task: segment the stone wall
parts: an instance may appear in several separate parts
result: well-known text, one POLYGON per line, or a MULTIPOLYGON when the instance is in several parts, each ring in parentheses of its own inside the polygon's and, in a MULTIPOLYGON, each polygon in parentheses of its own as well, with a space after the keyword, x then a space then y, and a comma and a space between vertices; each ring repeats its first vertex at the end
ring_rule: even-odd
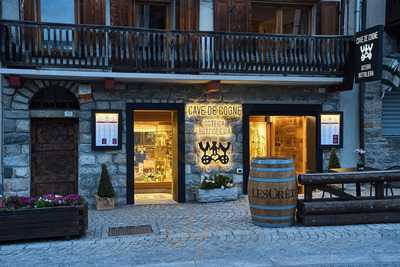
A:
MULTIPOLYGON (((105 90, 102 83, 93 83, 93 97, 92 101, 80 103, 79 122, 79 193, 87 197, 92 202, 100 174, 100 167, 103 163, 107 165, 109 171, 118 196, 118 203, 126 204, 126 116, 125 111, 127 103, 195 103, 200 102, 274 104, 322 104, 324 110, 329 111, 340 110, 339 103, 339 93, 326 93, 317 89, 296 87, 284 87, 260 85, 223 85, 221 91, 211 96, 206 94, 206 89, 204 85, 151 84, 137 83, 124 84, 118 82, 112 90, 105 90), (91 109, 119 109, 123 111, 123 120, 122 149, 118 151, 91 151, 91 109)), ((54 85, 66 87, 77 95, 78 84, 70 81, 56 81, 26 80, 22 88, 18 90, 11 89, 4 80, 2 89, 4 100, 4 153, 3 157, 4 165, 4 192, 7 194, 30 195, 30 118, 29 103, 31 96, 41 88, 54 85)), ((191 187, 200 183, 200 173, 197 169, 191 153, 185 153, 186 161, 186 189, 187 200, 193 200, 191 187)), ((242 155, 241 149, 242 145, 241 122, 233 127, 236 133, 235 162, 230 172, 231 174, 236 167, 241 167, 242 155)), ((193 141, 190 134, 186 134, 186 151, 190 152, 193 148, 193 141)), ((191 132, 193 125, 188 119, 185 124, 186 132, 191 132)), ((235 183, 240 185, 244 179, 241 175, 235 175, 235 183)), ((328 153, 324 153, 324 167, 328 157, 328 153)))
POLYGON ((30 118, 29 103, 32 96, 42 88, 55 85, 67 88, 70 91, 76 93, 77 84, 72 82, 60 81, 26 81, 23 88, 16 90, 10 87, 4 78, 2 91, 3 95, 3 108, 4 112, 3 123, 3 131, 4 135, 3 146, 3 185, 4 193, 8 195, 15 195, 28 196, 30 193, 30 187, 31 183, 30 176, 31 171, 30 166, 30 118))
POLYGON ((364 132, 366 156, 366 165, 369 166, 379 168, 387 168, 393 166, 400 166, 400 137, 388 137, 383 135, 382 116, 382 98, 381 100, 382 85, 380 81, 370 82, 366 83, 364 91, 364 132))
MULTIPOLYGON (((393 166, 400 166, 400 137, 388 137, 383 135, 382 114, 382 98, 381 100, 382 84, 379 80, 374 82, 367 82, 364 87, 363 94, 364 103, 363 107, 364 121, 364 139, 366 152, 366 165, 379 168, 387 168, 393 166)), ((399 41, 397 41, 391 36, 385 33, 384 42, 384 55, 389 55, 393 53, 400 53, 399 41)))

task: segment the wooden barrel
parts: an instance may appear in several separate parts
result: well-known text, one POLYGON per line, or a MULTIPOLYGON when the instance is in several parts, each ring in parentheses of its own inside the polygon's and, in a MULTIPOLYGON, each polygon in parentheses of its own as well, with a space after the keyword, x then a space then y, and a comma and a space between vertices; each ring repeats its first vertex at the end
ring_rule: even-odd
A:
POLYGON ((260 157, 253 160, 251 166, 250 175, 248 181, 248 194, 250 207, 253 223, 265 227, 282 227, 292 225, 295 219, 295 213, 297 202, 297 183, 293 158, 282 158, 260 157))

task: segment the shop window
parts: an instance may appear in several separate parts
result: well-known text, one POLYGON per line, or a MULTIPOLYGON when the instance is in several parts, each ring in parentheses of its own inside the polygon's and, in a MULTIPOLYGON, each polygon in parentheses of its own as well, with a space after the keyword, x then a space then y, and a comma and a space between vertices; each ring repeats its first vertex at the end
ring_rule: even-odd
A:
POLYGON ((252 17, 251 26, 253 32, 264 33, 289 34, 311 34, 311 7, 303 6, 289 7, 285 7, 262 4, 263 3, 254 3, 252 6, 252 17))
POLYGON ((290 157, 294 159, 296 171, 298 174, 312 171, 316 171, 317 167, 316 150, 316 118, 313 116, 250 116, 249 120, 250 148, 250 160, 257 157, 290 157))
POLYGON ((400 90, 395 90, 395 89, 391 92, 386 94, 383 100, 382 105, 382 116, 383 134, 386 136, 400 136, 400 90))

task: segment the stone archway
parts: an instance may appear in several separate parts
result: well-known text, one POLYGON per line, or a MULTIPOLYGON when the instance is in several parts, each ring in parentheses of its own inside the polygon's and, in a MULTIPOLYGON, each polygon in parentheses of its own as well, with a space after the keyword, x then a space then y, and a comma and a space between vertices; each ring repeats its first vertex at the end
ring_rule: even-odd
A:
POLYGON ((29 196, 31 191, 31 116, 30 103, 33 96, 41 90, 45 88, 54 87, 64 88, 76 96, 78 96, 78 84, 72 81, 27 80, 21 89, 16 90, 10 87, 4 78, 2 92, 3 96, 4 126, 3 165, 4 180, 3 181, 3 190, 5 195, 14 195, 29 196))

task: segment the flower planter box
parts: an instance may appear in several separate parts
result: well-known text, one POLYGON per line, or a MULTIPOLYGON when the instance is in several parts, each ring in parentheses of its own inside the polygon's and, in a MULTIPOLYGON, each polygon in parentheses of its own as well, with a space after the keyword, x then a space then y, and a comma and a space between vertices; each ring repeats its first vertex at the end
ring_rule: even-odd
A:
POLYGON ((237 200, 239 196, 239 192, 238 188, 234 187, 233 188, 219 189, 211 189, 207 190, 203 189, 198 189, 196 193, 196 200, 203 203, 214 202, 230 201, 237 200))
POLYGON ((88 226, 88 208, 86 203, 78 206, 62 206, 47 208, 37 208, 10 210, 0 210, 0 242, 45 238, 69 237, 80 236, 84 235, 88 226))

